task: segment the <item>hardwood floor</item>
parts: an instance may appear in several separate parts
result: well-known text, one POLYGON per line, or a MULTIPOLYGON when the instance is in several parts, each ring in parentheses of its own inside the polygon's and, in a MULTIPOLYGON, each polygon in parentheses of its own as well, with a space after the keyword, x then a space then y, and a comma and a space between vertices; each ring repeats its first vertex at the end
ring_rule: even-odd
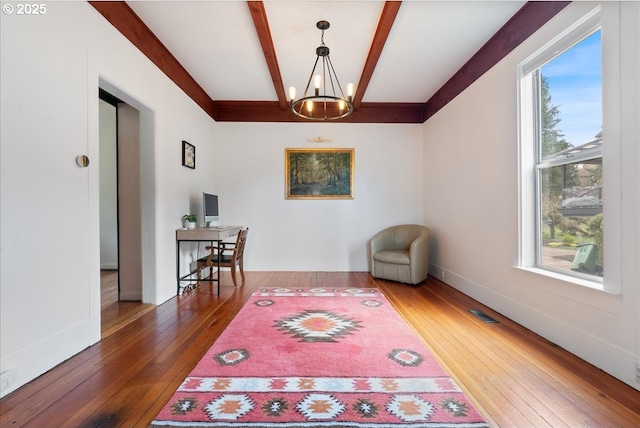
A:
POLYGON ((155 308, 155 305, 132 301, 118 301, 118 270, 101 270, 101 336, 103 339, 112 334, 149 311, 155 308))
POLYGON ((174 391, 258 286, 325 287, 378 287, 425 341, 445 368, 475 403, 492 425, 498 427, 640 427, 640 392, 625 384, 433 278, 416 287, 372 279, 367 273, 299 272, 247 272, 247 284, 241 288, 234 288, 228 275, 223 274, 221 295, 217 297, 207 284, 185 295, 174 298, 139 317, 106 337, 100 342, 51 370, 0 401, 0 422, 2 427, 146 427, 168 400, 174 391), (500 322, 488 325, 467 311, 472 308, 479 309, 500 322))

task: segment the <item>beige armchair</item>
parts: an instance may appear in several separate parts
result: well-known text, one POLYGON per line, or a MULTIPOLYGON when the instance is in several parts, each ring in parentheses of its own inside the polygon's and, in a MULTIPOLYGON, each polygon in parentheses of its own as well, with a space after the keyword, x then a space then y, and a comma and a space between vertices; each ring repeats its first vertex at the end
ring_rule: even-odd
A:
POLYGON ((420 225, 411 224, 409 225, 398 225, 389 227, 379 232, 369 240, 368 247, 370 270, 372 276, 410 284, 418 284, 427 278, 428 272, 428 265, 430 228, 420 225))

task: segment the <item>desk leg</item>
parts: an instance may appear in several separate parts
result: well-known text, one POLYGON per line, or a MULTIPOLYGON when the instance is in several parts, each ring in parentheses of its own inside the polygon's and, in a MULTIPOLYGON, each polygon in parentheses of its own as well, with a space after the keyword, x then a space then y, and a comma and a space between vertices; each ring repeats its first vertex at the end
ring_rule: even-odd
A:
POLYGON ((181 295, 180 294, 180 242, 178 239, 176 242, 176 271, 177 291, 177 296, 181 295))
POLYGON ((218 296, 220 296, 220 288, 221 276, 220 271, 221 251, 221 240, 218 240, 217 243, 217 284, 218 296))

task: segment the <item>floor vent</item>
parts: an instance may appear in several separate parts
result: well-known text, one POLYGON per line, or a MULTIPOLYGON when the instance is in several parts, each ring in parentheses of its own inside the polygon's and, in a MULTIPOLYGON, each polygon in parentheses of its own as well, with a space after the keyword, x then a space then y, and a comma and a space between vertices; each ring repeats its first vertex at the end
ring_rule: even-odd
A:
POLYGON ((473 314, 475 315, 483 321, 487 323, 497 323, 500 322, 496 320, 487 315, 481 311, 479 310, 473 309, 468 310, 473 314))

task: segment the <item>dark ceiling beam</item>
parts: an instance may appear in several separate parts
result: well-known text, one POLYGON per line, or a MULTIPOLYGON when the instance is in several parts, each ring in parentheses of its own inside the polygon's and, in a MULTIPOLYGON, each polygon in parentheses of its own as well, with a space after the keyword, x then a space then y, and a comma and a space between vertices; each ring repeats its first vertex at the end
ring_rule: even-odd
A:
POLYGON ((425 103, 423 122, 427 120, 462 92, 552 18, 568 5, 571 1, 529 1, 466 63, 425 103))
POLYGON ((264 55, 271 77, 278 100, 279 105, 282 110, 289 110, 289 104, 283 84, 283 80, 280 71, 266 13, 263 1, 247 1, 248 6, 254 23, 255 28, 261 44, 264 55))
POLYGON ((340 121, 351 123, 411 123, 416 124, 423 123, 422 119, 424 103, 393 103, 363 102, 358 109, 354 111, 351 115, 340 121))
POLYGON ((389 34, 393 26, 396 17, 402 3, 401 1, 386 1, 383 8, 377 27, 363 70, 362 74, 358 82, 353 102, 355 111, 359 109, 363 98, 384 47, 389 34))
MULTIPOLYGON (((291 113, 290 109, 282 110, 277 101, 216 101, 218 121, 223 122, 298 122, 311 123, 311 121, 301 118, 291 113)), ((422 123, 424 103, 362 103, 359 109, 343 119, 338 120, 342 123, 422 123)))
POLYGON ((146 56, 211 117, 216 121, 216 104, 166 47, 124 1, 89 1, 89 3, 146 56))

